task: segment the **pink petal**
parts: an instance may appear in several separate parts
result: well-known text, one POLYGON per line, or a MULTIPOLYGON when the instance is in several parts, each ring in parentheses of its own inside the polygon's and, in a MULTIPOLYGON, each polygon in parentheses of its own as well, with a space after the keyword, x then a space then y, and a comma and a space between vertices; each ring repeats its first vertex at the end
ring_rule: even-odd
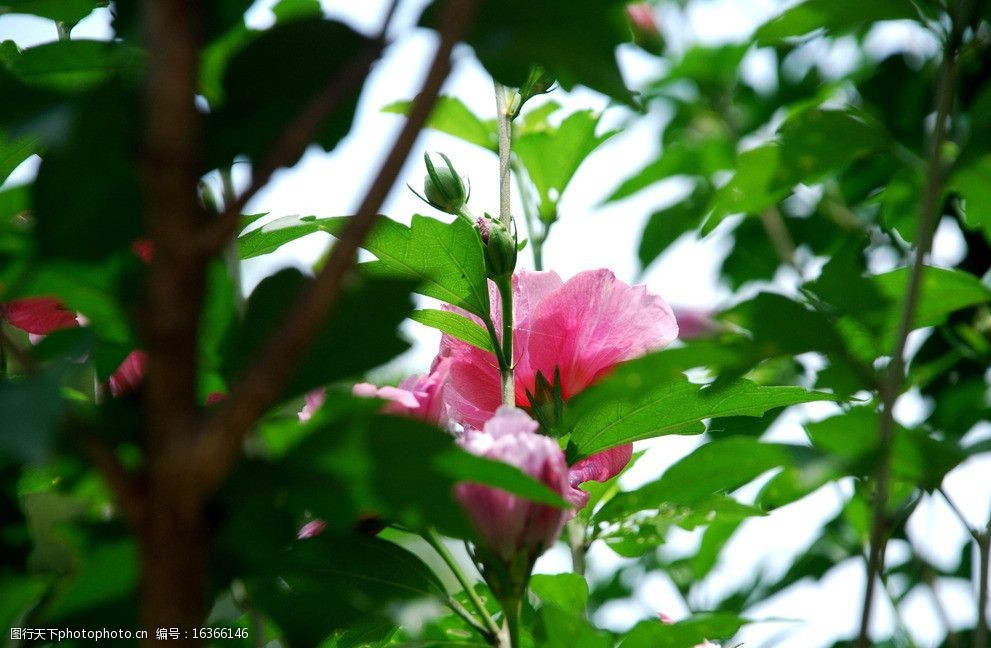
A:
POLYGON ((14 327, 35 335, 47 335, 53 332, 78 326, 76 313, 66 308, 59 299, 48 297, 39 297, 14 300, 0 305, 0 316, 14 327))
POLYGON ((532 385, 538 370, 551 377, 556 367, 560 369, 563 395, 565 400, 583 389, 618 363, 642 355, 651 350, 665 346, 677 337, 678 328, 672 310, 660 297, 648 293, 643 286, 632 287, 618 280, 611 271, 601 269, 578 274, 539 303, 534 315, 528 353, 516 370, 523 384, 532 385))
POLYGON ((588 504, 589 494, 578 487, 586 481, 605 482, 621 472, 629 462, 632 456, 632 444, 625 444, 608 449, 585 458, 574 464, 569 470, 569 480, 571 488, 567 498, 578 510, 588 504))
POLYGON ((685 340, 703 337, 710 337, 722 331, 725 327, 719 322, 711 318, 714 311, 707 309, 675 308, 674 312, 679 326, 679 338, 685 340))
POLYGON ((323 387, 307 392, 305 396, 305 403, 303 407, 298 413, 299 422, 305 422, 309 421, 318 409, 324 404, 326 396, 326 391, 323 387))
POLYGON ((141 384, 147 363, 147 354, 141 350, 135 350, 130 353, 108 380, 108 386, 112 397, 119 397, 135 391, 141 384))
MULTIPOLYGON (((484 545, 501 560, 508 564, 521 550, 534 558, 555 542, 564 523, 571 515, 570 511, 537 504, 495 488, 468 483, 458 485, 454 491, 478 531, 484 545)), ((535 433, 538 424, 517 408, 500 407, 482 431, 468 429, 459 441, 465 449, 477 455, 505 462, 540 480, 562 496, 568 491, 567 470, 562 450, 553 439, 535 433)))

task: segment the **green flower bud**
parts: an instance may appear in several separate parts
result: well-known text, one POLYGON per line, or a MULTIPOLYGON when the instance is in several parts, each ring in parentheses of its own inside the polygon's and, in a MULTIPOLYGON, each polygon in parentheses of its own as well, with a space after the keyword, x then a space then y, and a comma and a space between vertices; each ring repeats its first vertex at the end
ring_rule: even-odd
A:
POLYGON ((433 207, 448 214, 459 215, 464 211, 468 198, 468 192, 465 184, 447 156, 441 153, 445 166, 435 167, 429 155, 425 153, 424 158, 427 171, 424 181, 424 200, 433 207))
POLYGON ((517 247, 515 239, 501 222, 487 217, 476 219, 476 225, 482 237, 485 248, 486 267, 489 278, 496 279, 511 275, 514 271, 517 259, 517 247))

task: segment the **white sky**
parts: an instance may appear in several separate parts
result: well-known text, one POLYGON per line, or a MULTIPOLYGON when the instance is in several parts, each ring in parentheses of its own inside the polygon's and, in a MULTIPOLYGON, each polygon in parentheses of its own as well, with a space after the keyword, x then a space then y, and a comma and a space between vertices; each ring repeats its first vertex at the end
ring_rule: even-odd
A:
MULTIPOLYGON (((400 127, 401 117, 380 113, 380 107, 415 94, 436 39, 429 31, 408 32, 416 16, 415 7, 406 4, 396 20, 396 34, 403 34, 376 66, 362 97, 353 131, 330 155, 312 148, 294 168, 276 173, 272 183, 249 203, 246 213, 271 212, 273 218, 292 214, 329 216, 352 213, 400 127)), ((597 206, 616 185, 658 154, 663 114, 659 111, 606 142, 581 168, 560 203, 561 216, 545 248, 545 265, 566 278, 587 268, 608 267, 626 282, 636 279, 638 237, 648 216, 683 192, 677 181, 665 182, 617 205, 597 206)), ((857 560, 839 564, 819 583, 802 583, 751 611, 751 618, 774 620, 746 627, 736 638, 747 646, 826 646, 855 634, 863 588, 863 567, 857 560)), ((814 539, 818 527, 839 510, 851 484, 828 487, 765 518, 747 521, 725 550, 719 568, 697 588, 695 603, 703 606, 759 573, 779 574, 814 539)), ((723 305, 731 293, 717 282, 717 268, 729 245, 721 229, 706 240, 683 240, 652 266, 643 279, 650 289, 673 304, 709 308, 723 305)), ((471 208, 476 213, 497 211, 496 156, 443 134, 428 132, 422 134, 382 212, 403 221, 415 213, 434 213, 405 188, 406 181, 417 188, 423 179, 422 152, 445 151, 472 186, 471 208)), ((660 16, 674 45, 680 49, 695 41, 710 44, 741 40, 781 6, 773 0, 696 0, 685 17, 667 9, 660 16)), ((928 498, 911 517, 908 531, 919 549, 937 564, 952 566, 967 536, 943 500, 928 498)), ((688 614, 665 574, 649 574, 634 599, 612 603, 594 621, 605 627, 622 629, 662 611, 677 619, 688 614)), ((987 522, 991 492, 991 456, 969 461, 949 475, 944 486, 974 526, 987 522)), ((458 97, 483 118, 495 116, 491 81, 464 47, 444 92, 458 97)), ((244 279, 249 288, 279 265, 310 266, 330 240, 318 234, 285 246, 275 255, 245 262, 244 279)), ((698 446, 698 438, 671 437, 644 444, 651 449, 625 483, 629 488, 656 477, 668 466, 698 446)), ((901 615, 919 646, 935 646, 944 635, 928 594, 916 591, 902 606, 901 615)), ((385 0, 324 1, 325 12, 369 33, 377 31, 385 0)), ((0 16, 0 40, 11 38, 24 47, 56 38, 51 22, 22 16, 0 16)), ((974 622, 975 610, 972 585, 952 581, 938 592, 955 628, 974 622)), ((392 367, 415 373, 425 370, 436 348, 438 335, 413 324, 406 329, 416 345, 392 367)), ((830 405, 815 405, 789 415, 770 432, 775 441, 804 442, 800 421, 827 416, 835 411, 830 405)), ((903 24, 880 27, 869 45, 875 53, 905 42, 923 50, 932 43, 903 24)), ((657 74, 656 60, 630 47, 619 54, 629 84, 634 87, 657 74)), ((99 10, 73 30, 74 38, 110 38, 108 11, 99 10)), ((604 98, 581 89, 569 95, 557 91, 552 97, 570 109, 606 107, 604 98)), ((603 576, 624 561, 599 543, 590 554, 590 576, 603 576)), ((936 249, 936 261, 951 262, 960 252, 959 233, 941 227, 936 249)), ((665 550, 676 555, 694 548, 699 534, 674 531, 665 550)), ((537 567, 551 573, 570 568, 565 550, 550 551, 537 567)), ((874 628, 886 635, 895 623, 890 604, 878 599, 874 628)), ((261 0, 249 14, 249 24, 262 27, 270 21, 270 0, 261 0)), ((924 404, 910 396, 899 403, 899 419, 919 418, 924 404)), ((811 53, 832 66, 843 66, 843 47, 811 53)), ((7 184, 26 182, 38 166, 35 158, 22 165, 7 184)), ((759 83, 768 59, 752 54, 748 77, 759 83)), ((991 435, 991 425, 971 433, 973 440, 991 435)), ((894 546, 889 559, 905 553, 894 546)), ((620 120, 619 108, 606 120, 620 120)), ((528 251, 520 257, 529 266, 528 251)))

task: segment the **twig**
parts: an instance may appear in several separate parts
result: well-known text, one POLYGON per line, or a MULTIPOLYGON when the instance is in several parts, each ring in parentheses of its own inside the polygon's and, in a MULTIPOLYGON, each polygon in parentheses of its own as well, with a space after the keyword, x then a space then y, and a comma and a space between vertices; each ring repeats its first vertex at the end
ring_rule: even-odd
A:
POLYGON ((421 535, 442 559, 454 575, 482 619, 486 626, 479 631, 490 640, 494 640, 499 634, 499 627, 489 613, 487 609, 453 556, 444 544, 442 539, 434 529, 426 529, 421 535))
POLYGON ((965 529, 971 536, 975 542, 980 542, 980 535, 978 531, 972 527, 956 504, 948 495, 942 486, 939 486, 936 490, 940 493, 952 511, 965 529))
POLYGON ((957 6, 960 12, 953 23, 953 32, 946 44, 937 84, 935 125, 928 152, 928 173, 921 204, 915 257, 911 270, 896 340, 886 374, 878 385, 883 407, 879 423, 879 447, 881 452, 875 474, 875 489, 872 508, 872 522, 866 584, 857 646, 864 648, 870 645, 868 636, 875 582, 880 573, 889 525, 887 519, 888 487, 894 426, 894 406, 903 386, 905 365, 904 352, 920 298, 921 282, 925 259, 930 252, 947 168, 942 157, 942 148, 946 138, 947 125, 953 106, 957 77, 957 50, 962 40, 965 26, 961 17, 967 15, 964 1, 957 6))
POLYGON ((975 631, 974 648, 987 648, 989 636, 988 619, 988 605, 989 569, 991 560, 991 521, 989 521, 983 532, 979 536, 977 544, 979 555, 979 566, 980 572, 978 580, 979 586, 977 610, 978 614, 977 623, 975 631))
POLYGON ((439 21, 441 39, 423 86, 413 103, 406 122, 357 212, 339 238, 323 268, 247 372, 212 418, 207 421, 199 438, 202 448, 200 469, 206 473, 211 487, 221 480, 237 457, 243 437, 254 423, 278 398, 297 364, 340 296, 347 273, 354 264, 358 247, 370 230, 380 207, 396 179, 420 131, 431 113, 451 66, 451 51, 466 31, 476 9, 474 0, 447 2, 439 21))
POLYGON ((795 259, 795 245, 780 213, 777 208, 772 206, 760 213, 759 218, 772 245, 781 262, 795 270, 801 277, 803 273, 795 259))

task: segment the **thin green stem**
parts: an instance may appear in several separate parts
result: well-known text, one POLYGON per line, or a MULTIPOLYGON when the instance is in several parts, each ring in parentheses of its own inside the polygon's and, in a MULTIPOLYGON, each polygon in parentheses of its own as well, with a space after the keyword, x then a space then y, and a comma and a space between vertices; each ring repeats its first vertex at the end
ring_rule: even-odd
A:
POLYGON ((57 32, 59 41, 66 41, 70 39, 71 26, 67 23, 63 21, 57 21, 56 24, 57 32))
POLYGON ((493 638, 499 636, 500 630, 498 625, 488 612, 484 604, 458 563, 444 544, 442 539, 435 529, 430 528, 420 533, 430 546, 435 550, 452 572, 462 587, 472 604, 476 609, 484 624, 487 633, 493 638))
POLYGON ((496 81, 494 87, 496 101, 497 117, 499 168, 500 206, 499 212, 501 221, 508 231, 512 231, 512 221, 510 205, 510 169, 512 126, 511 122, 512 118, 508 111, 506 88, 496 81))
POLYGON ((528 191, 525 183, 526 171, 518 157, 512 157, 511 162, 511 167, 515 178, 523 209, 524 220, 533 257, 535 270, 539 271, 543 270, 543 260, 542 247, 549 229, 549 225, 543 224, 539 219, 532 194, 528 191))
POLYGON ((989 578, 989 570, 991 554, 991 520, 980 535, 977 544, 979 555, 978 604, 977 609, 978 614, 974 642, 974 648, 987 648, 989 637, 988 614, 989 578))
MULTIPOLYGON (((224 260, 234 288, 236 305, 239 313, 243 314, 246 307, 246 302, 242 286, 241 260, 236 236, 227 245, 224 250, 224 260)), ((232 169, 221 169, 220 173, 222 188, 222 202, 225 211, 230 208, 237 202, 237 196, 232 177, 232 169)))
POLYGON ((566 529, 568 536, 568 542, 571 552, 572 562, 573 566, 572 571, 581 576, 585 576, 586 566, 586 562, 587 546, 585 534, 585 526, 576 516, 566 524, 566 529))
POLYGON ((521 605, 520 600, 510 600, 503 603, 504 613, 510 648, 517 648, 521 645, 520 640, 520 627, 521 605))
POLYGON ((500 368, 501 372, 502 401, 504 405, 511 407, 516 405, 513 364, 513 310, 512 279, 511 275, 505 275, 497 280, 502 306, 502 348, 503 362, 500 368))
POLYGON ((888 504, 888 483, 895 426, 893 408, 903 388, 905 363, 904 356, 908 335, 912 328, 920 298, 921 282, 925 259, 930 252, 948 165, 941 152, 947 137, 947 123, 952 112, 956 91, 959 49, 966 29, 964 18, 969 15, 968 2, 964 1, 957 6, 959 12, 953 19, 952 33, 946 43, 936 89, 935 125, 929 144, 927 165, 928 173, 920 207, 916 252, 909 279, 895 343, 887 370, 878 387, 883 406, 879 422, 879 445, 881 453, 874 476, 875 489, 872 505, 872 520, 866 582, 857 647, 866 648, 870 645, 869 634, 871 612, 875 583, 882 571, 884 550, 890 526, 887 510, 888 504))

